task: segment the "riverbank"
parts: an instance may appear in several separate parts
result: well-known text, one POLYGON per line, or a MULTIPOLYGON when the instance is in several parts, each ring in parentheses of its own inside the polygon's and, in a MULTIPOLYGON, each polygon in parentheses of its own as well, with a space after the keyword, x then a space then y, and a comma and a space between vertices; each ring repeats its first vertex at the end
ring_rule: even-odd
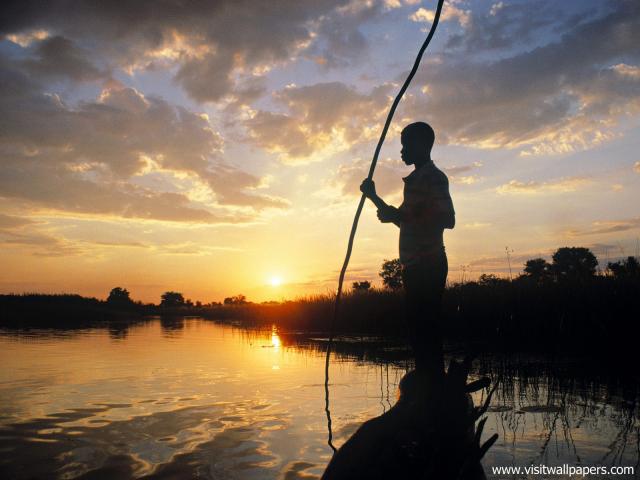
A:
MULTIPOLYGON (((452 341, 489 343, 504 349, 548 351, 594 349, 615 352, 634 347, 638 330, 640 279, 634 277, 624 278, 605 276, 595 276, 581 281, 551 282, 535 282, 528 280, 507 281, 498 279, 450 285, 446 290, 443 301, 443 322, 445 338, 452 341)), ((333 314, 334 298, 332 294, 316 295, 283 302, 253 303, 249 302, 227 305, 165 307, 151 304, 134 303, 115 305, 105 301, 73 295, 33 295, 0 295, 0 324, 9 328, 52 327, 72 328, 88 324, 138 321, 148 316, 178 317, 195 316, 216 320, 237 322, 250 327, 269 327, 275 324, 281 331, 329 332, 333 314)), ((348 291, 343 298, 335 333, 405 337, 402 291, 386 289, 370 289, 365 291, 348 291)))

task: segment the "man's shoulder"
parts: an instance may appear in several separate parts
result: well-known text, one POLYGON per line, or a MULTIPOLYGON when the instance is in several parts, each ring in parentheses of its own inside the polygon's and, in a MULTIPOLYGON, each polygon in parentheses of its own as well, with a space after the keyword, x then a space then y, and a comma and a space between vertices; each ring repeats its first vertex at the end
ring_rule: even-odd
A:
POLYGON ((412 172, 409 176, 404 178, 405 182, 410 189, 416 191, 428 191, 438 187, 448 188, 449 182, 446 174, 431 162, 412 172))
POLYGON ((439 178, 441 178, 448 179, 448 178, 445 172, 443 171, 434 164, 433 167, 433 174, 439 178))
POLYGON ((430 184, 441 185, 448 185, 448 176, 433 163, 426 168, 421 177, 423 181, 430 184))

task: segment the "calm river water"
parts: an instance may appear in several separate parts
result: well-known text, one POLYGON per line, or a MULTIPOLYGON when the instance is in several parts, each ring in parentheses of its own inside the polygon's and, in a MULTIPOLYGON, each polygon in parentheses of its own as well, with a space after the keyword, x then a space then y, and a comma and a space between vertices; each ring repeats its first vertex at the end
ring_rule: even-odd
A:
MULTIPOLYGON (((9 479, 60 478, 146 478, 287 479, 319 477, 332 454, 327 443, 323 380, 324 356, 318 342, 272 331, 257 332, 197 319, 162 321, 157 319, 123 328, 16 332, 0 330, 0 477, 9 479)), ((483 462, 489 478, 544 478, 539 476, 491 476, 491 466, 528 465, 614 465, 637 466, 640 443, 636 384, 625 383, 608 372, 585 372, 580 361, 541 362, 531 358, 493 357, 481 361, 476 369, 502 380, 494 400, 484 436, 498 432, 500 437, 483 462)), ((361 342, 344 343, 332 366, 331 406, 336 444, 341 444, 364 420, 380 414, 394 404, 397 384, 407 368, 396 349, 363 350, 361 342)), ((485 392, 477 392, 476 404, 485 392)))

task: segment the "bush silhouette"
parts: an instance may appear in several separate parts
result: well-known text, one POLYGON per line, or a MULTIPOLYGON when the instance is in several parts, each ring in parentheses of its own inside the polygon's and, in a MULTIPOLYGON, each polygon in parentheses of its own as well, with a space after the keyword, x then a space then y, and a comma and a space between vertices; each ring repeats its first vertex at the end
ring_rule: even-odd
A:
POLYGON ((362 292, 370 290, 372 284, 368 281, 364 281, 356 282, 358 281, 354 282, 353 281, 352 287, 354 291, 358 292, 362 292))
POLYGON ((226 305, 243 305, 248 303, 245 295, 240 294, 232 297, 226 297, 223 302, 226 305))
POLYGON ((399 259, 386 260, 386 258, 383 262, 379 275, 383 280, 384 286, 390 289, 395 290, 402 288, 403 285, 402 280, 402 266, 399 259))
POLYGON ((177 292, 169 291, 162 294, 160 306, 163 307, 178 307, 185 306, 185 300, 182 293, 177 292))
POLYGON ((636 258, 630 255, 626 260, 615 262, 609 262, 607 266, 607 270, 617 278, 622 278, 629 277, 631 278, 640 276, 640 264, 636 258))
POLYGON ((550 279, 552 275, 551 266, 545 259, 541 258, 535 258, 526 261, 524 268, 524 276, 534 280, 540 282, 550 279))
POLYGON ((133 304, 133 301, 131 300, 129 291, 126 288, 116 287, 111 290, 109 295, 107 299, 107 303, 117 306, 127 306, 133 304))
POLYGON ((551 266, 553 272, 557 280, 568 279, 584 279, 589 278, 595 275, 598 262, 594 254, 588 248, 582 247, 561 247, 552 256, 553 262, 551 266))

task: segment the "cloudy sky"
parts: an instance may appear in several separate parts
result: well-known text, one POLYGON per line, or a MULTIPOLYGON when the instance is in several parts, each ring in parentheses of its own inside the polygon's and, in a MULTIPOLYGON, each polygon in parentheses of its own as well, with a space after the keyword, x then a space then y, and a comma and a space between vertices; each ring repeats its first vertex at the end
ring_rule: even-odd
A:
MULTIPOLYGON (((104 298, 113 286, 127 287, 135 299, 157 302, 162 291, 173 290, 206 302, 241 293, 256 301, 334 290, 359 192, 387 111, 432 21, 435 0, 249 0, 103 2, 97 0, 3 1, 0 15, 0 292, 75 292, 104 298)), ((390 204, 400 204, 402 180, 411 170, 399 161, 399 130, 410 121, 427 120, 437 132, 433 160, 449 175, 458 226, 446 234, 451 279, 507 271, 506 246, 516 272, 527 258, 547 256, 559 246, 588 246, 602 261, 636 253, 640 228, 640 3, 634 0, 515 1, 447 0, 438 32, 396 116, 375 176, 379 191, 390 204)), ((359 228, 348 280, 375 280, 382 260, 397 257, 397 228, 377 223, 373 206, 367 205, 359 228)))

